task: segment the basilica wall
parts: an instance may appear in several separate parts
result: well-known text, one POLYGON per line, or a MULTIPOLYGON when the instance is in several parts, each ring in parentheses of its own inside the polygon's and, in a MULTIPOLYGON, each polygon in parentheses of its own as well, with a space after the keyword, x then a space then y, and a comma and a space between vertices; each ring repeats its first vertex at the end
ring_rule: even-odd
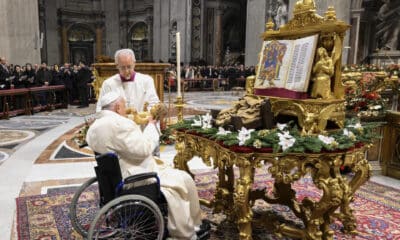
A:
MULTIPOLYGON (((0 55, 4 55, 11 62, 38 62, 42 60, 52 64, 84 60, 89 63, 96 61, 95 57, 99 55, 112 56, 118 48, 133 48, 139 61, 167 62, 176 60, 176 40, 175 35, 178 30, 181 34, 181 61, 185 63, 197 63, 219 65, 227 65, 243 61, 246 66, 256 65, 262 42, 261 35, 265 30, 265 24, 269 17, 275 22, 283 23, 292 17, 293 7, 297 0, 193 0, 189 1, 173 0, 49 0, 28 1, 17 0, 13 1, 1 1, 0 10, 3 27, 3 32, 0 37, 0 55)), ((384 47, 398 37, 397 28, 400 32, 400 23, 388 19, 387 24, 377 17, 384 3, 380 1, 350 0, 315 0, 318 14, 323 16, 329 5, 335 6, 337 17, 352 26, 346 33, 342 59, 343 63, 358 63, 362 62, 389 63, 393 62, 391 56, 398 57, 398 47, 384 47), (388 40, 383 44, 385 36, 388 40)), ((394 10, 399 7, 395 0, 391 0, 394 10)))
POLYGON ((38 23, 38 4, 36 0, 31 0, 27 1, 21 0, 14 0, 12 1, 0 1, 0 20, 1 24, 0 45, 0 56, 4 56, 9 63, 13 63, 24 64, 28 62, 35 63, 40 61, 40 51, 41 41, 38 23))

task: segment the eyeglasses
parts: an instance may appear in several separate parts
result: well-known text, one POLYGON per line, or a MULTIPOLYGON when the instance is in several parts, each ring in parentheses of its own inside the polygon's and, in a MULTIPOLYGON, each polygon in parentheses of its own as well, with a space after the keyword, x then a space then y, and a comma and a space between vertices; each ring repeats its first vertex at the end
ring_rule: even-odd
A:
POLYGON ((128 70, 133 70, 134 69, 134 65, 130 65, 126 66, 117 66, 118 69, 123 71, 128 70))

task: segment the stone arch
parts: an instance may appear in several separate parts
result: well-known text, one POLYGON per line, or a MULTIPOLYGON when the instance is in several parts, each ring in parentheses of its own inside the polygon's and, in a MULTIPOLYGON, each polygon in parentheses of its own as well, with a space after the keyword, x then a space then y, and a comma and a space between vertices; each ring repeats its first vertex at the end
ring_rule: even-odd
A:
POLYGON ((240 61, 241 53, 243 53, 245 48, 245 21, 247 20, 241 18, 240 13, 237 9, 231 8, 224 13, 222 22, 223 36, 222 53, 224 57, 223 63, 228 65, 240 61))
POLYGON ((67 33, 67 38, 69 46, 69 61, 74 64, 76 64, 80 61, 84 61, 87 64, 93 63, 94 58, 93 53, 94 52, 93 47, 94 49, 95 34, 93 30, 88 25, 82 24, 73 24, 68 28, 67 33))
POLYGON ((135 56, 137 61, 142 61, 148 59, 149 59, 149 43, 148 45, 149 39, 149 26, 144 22, 138 22, 134 24, 133 24, 129 31, 129 45, 131 49, 135 52, 135 56))

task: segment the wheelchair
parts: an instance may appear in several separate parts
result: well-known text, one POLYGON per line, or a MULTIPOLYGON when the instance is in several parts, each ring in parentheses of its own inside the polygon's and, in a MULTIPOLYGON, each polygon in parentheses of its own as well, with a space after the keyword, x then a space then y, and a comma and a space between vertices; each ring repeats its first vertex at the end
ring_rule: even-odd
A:
POLYGON ((159 240, 164 239, 169 235, 166 227, 168 212, 167 203, 160 189, 160 182, 155 172, 145 173, 131 176, 123 180, 121 173, 117 155, 110 153, 96 156, 97 165, 95 168, 96 176, 88 180, 77 190, 72 199, 69 214, 73 228, 86 239, 122 239, 159 240), (91 208, 96 198, 99 199, 98 208, 96 209, 91 208))
MULTIPOLYGON (((95 157, 97 164, 95 168, 96 177, 91 178, 81 185, 74 195, 71 202, 69 214, 73 228, 85 239, 123 239, 156 240, 167 239, 168 235, 167 225, 168 205, 166 200, 160 189, 160 182, 157 174, 153 172, 134 175, 122 180, 118 157, 115 153, 106 153, 95 157)), ((197 239, 204 240, 210 238, 210 224, 205 220, 197 233, 197 239)))

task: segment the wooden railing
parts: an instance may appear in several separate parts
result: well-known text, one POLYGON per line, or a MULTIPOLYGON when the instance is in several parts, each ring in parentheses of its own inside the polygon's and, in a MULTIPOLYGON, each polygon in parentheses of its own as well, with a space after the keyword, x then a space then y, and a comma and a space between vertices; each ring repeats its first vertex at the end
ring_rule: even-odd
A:
POLYGON ((56 108, 68 108, 68 99, 67 92, 64 85, 57 85, 55 86, 47 86, 28 88, 15 89, 3 90, 0 91, 0 118, 4 118, 8 119, 9 117, 18 115, 23 114, 29 115, 41 111, 46 110, 50 111, 56 108))

